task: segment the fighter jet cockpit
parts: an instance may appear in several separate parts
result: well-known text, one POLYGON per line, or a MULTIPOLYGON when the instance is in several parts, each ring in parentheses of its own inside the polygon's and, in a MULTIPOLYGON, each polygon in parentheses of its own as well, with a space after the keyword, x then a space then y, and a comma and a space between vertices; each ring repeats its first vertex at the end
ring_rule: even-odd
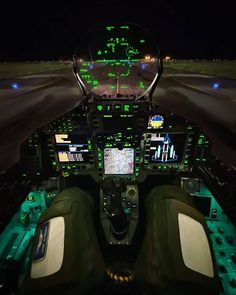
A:
POLYGON ((81 37, 73 57, 71 68, 73 77, 81 91, 81 104, 35 130, 20 146, 20 162, 1 175, 2 195, 7 196, 4 200, 5 208, 1 215, 0 252, 0 294, 8 294, 180 294, 235 294, 236 286, 236 247, 235 178, 235 169, 217 158, 212 151, 212 140, 202 127, 172 111, 162 109, 158 102, 158 86, 163 70, 161 54, 155 39, 144 27, 127 23, 98 26, 81 37))

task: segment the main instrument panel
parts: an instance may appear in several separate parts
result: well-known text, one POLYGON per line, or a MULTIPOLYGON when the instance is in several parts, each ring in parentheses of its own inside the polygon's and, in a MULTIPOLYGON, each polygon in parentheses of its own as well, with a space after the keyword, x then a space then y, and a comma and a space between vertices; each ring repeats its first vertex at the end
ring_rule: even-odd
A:
POLYGON ((65 178, 71 175, 90 175, 98 182, 109 176, 119 176, 130 182, 143 182, 148 175, 157 174, 169 174, 190 171, 194 164, 205 164, 209 158, 210 142, 203 132, 195 125, 171 113, 166 114, 150 108, 150 104, 146 101, 118 101, 97 101, 77 108, 50 123, 42 129, 46 143, 46 149, 55 174, 61 173, 65 178))

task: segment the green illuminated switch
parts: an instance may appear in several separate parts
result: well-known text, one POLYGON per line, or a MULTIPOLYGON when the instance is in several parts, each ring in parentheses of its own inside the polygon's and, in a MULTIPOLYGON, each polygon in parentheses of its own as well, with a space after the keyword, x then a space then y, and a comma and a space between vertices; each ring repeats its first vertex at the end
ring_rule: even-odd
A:
POLYGON ((97 104, 97 109, 98 111, 102 111, 103 109, 103 105, 99 104, 98 106, 97 104))
POLYGON ((124 111, 126 112, 130 112, 131 110, 131 105, 127 104, 124 104, 124 111))
POLYGON ((108 104, 110 105, 106 105, 105 108, 106 111, 111 111, 112 109, 112 105, 108 104))
POLYGON ((139 110, 140 109, 140 105, 138 104, 133 104, 133 110, 139 110))
POLYGON ((120 104, 115 104, 114 106, 114 110, 117 111, 121 111, 122 109, 122 105, 120 104))

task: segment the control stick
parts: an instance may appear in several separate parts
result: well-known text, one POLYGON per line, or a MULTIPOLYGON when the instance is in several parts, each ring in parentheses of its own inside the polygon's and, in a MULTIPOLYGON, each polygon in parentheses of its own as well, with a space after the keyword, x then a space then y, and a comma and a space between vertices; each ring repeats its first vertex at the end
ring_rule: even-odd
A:
POLYGON ((121 201, 121 196, 122 192, 126 190, 126 186, 124 182, 122 182, 120 178, 116 177, 108 177, 102 182, 102 186, 103 193, 109 197, 109 201, 110 201, 107 209, 106 214, 111 223, 111 227, 112 233, 114 237, 120 240, 124 238, 126 234, 129 222, 128 223, 127 217, 122 206, 121 201))

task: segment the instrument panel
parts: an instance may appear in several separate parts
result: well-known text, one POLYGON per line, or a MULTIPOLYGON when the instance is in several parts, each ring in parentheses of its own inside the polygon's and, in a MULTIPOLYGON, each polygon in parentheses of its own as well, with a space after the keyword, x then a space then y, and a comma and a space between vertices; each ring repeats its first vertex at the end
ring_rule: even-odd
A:
POLYGON ((109 176, 119 176, 130 182, 143 182, 148 175, 158 174, 162 175, 190 171, 195 164, 206 164, 209 158, 211 145, 209 140, 197 126, 171 113, 167 114, 151 109, 147 101, 108 102, 94 102, 75 109, 45 126, 42 131, 46 140, 46 151, 49 156, 53 173, 67 177, 71 175, 91 175, 97 182, 109 176))

